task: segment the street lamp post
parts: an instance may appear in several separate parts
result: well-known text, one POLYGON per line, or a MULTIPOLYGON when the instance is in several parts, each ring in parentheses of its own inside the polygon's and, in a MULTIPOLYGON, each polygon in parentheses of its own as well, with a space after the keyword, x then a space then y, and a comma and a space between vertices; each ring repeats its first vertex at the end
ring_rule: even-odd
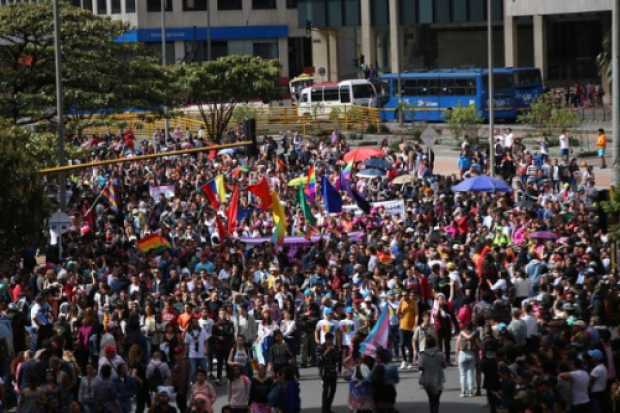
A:
POLYGON ((617 190, 620 186, 620 100, 620 79, 619 56, 620 52, 619 48, 620 44, 620 0, 614 0, 612 7, 612 37, 611 41, 612 55, 612 108, 613 158, 613 183, 617 190))
POLYGON ((492 0, 487 0, 487 20, 488 54, 488 98, 489 134, 488 140, 489 144, 489 172, 491 176, 495 176, 495 159, 494 136, 494 89, 493 66, 493 26, 492 21, 493 17, 492 8, 492 0))
MULTIPOLYGON (((167 63, 166 37, 165 5, 168 0, 160 0, 161 22, 161 42, 162 64, 164 67, 167 63)), ((167 109, 164 105, 164 144, 167 145, 167 141, 169 132, 169 122, 167 116, 167 109)))
MULTIPOLYGON (((53 0, 53 7, 54 31, 54 46, 55 68, 56 99, 58 146, 58 156, 60 166, 65 165, 66 161, 65 157, 64 134, 63 90, 62 79, 61 45, 60 28, 59 1, 53 0)), ((59 176, 59 198, 60 210, 64 211, 66 204, 66 175, 62 172, 59 176)))
POLYGON ((212 51, 211 32, 210 11, 210 0, 206 0, 207 6, 207 30, 206 34, 207 40, 207 60, 211 62, 212 55, 212 51))

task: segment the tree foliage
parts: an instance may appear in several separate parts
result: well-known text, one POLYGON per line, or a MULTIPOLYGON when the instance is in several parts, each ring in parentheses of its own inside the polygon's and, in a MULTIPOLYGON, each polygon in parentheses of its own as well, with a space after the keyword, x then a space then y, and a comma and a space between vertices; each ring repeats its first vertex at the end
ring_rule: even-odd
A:
POLYGON ((467 106, 458 106, 446 112, 445 119, 454 138, 461 138, 463 137, 478 124, 479 124, 483 121, 478 115, 475 105, 471 105, 467 106))
POLYGON ((605 78, 611 83, 613 79, 612 72, 612 67, 611 63, 612 55, 612 44, 611 33, 607 32, 603 37, 602 46, 601 50, 597 56, 597 63, 599 70, 600 75, 605 78))
MULTIPOLYGON (((63 2, 60 6, 64 96, 65 112, 71 117, 82 117, 104 110, 110 112, 121 111, 134 107, 156 110, 169 101, 171 80, 169 72, 160 66, 156 58, 149 55, 142 45, 116 42, 116 38, 129 28, 125 24, 102 17, 63 2)), ((0 71, 0 116, 10 119, 14 124, 52 119, 55 115, 55 72, 52 7, 48 1, 34 4, 18 4, 0 8, 0 71)))
POLYGON ((276 97, 279 72, 279 63, 274 60, 265 60, 259 57, 243 55, 230 55, 205 63, 191 63, 179 65, 176 73, 178 88, 184 100, 189 104, 196 105, 206 126, 209 136, 218 142, 225 131, 238 104, 255 100, 270 101, 276 97))
POLYGON ((2 196, 0 196, 0 248, 0 255, 10 256, 17 249, 29 244, 40 236, 44 221, 48 215, 48 202, 45 194, 41 176, 37 171, 39 164, 38 160, 31 151, 32 146, 29 146, 33 135, 25 129, 17 127, 3 120, 0 124, 0 184, 2 188, 2 196))
POLYGON ((532 103, 529 110, 518 117, 518 122, 524 124, 532 126, 540 130, 546 136, 550 136, 554 133, 559 131, 577 126, 579 122, 578 117, 574 111, 573 111, 562 102, 557 101, 550 92, 540 96, 537 100, 532 103))
POLYGON ((609 193, 609 200, 602 203, 603 210, 610 216, 610 221, 616 224, 610 225, 609 234, 613 240, 618 241, 620 240, 620 191, 616 188, 612 187, 609 193))

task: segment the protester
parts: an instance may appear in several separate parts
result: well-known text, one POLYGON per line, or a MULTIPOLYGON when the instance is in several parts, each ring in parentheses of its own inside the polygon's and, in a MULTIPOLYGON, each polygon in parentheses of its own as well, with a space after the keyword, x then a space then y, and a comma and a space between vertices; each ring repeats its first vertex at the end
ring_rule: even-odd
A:
POLYGON ((444 370, 447 365, 444 354, 437 347, 435 337, 429 336, 426 340, 426 349, 420 353, 419 366, 421 373, 419 380, 420 385, 425 389, 429 400, 430 413, 439 413, 440 400, 445 380, 445 375, 444 370))

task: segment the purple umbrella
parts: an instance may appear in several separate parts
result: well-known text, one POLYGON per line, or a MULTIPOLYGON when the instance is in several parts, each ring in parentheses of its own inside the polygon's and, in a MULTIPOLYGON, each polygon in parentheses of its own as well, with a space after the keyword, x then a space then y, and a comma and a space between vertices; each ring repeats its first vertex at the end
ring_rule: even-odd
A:
POLYGON ((538 232, 533 232, 529 234, 529 238, 535 239, 546 240, 557 240, 559 237, 559 235, 551 231, 536 231, 538 232))

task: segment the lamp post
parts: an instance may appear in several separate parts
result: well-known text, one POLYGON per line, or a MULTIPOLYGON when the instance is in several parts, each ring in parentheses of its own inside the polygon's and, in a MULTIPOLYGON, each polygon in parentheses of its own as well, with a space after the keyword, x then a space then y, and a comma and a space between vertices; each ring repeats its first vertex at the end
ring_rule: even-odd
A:
MULTIPOLYGON (((167 63, 166 36, 165 6, 168 0, 160 0, 161 22, 161 42, 162 64, 164 67, 167 63)), ((168 107, 164 106, 164 144, 167 145, 167 141, 169 132, 169 122, 167 116, 167 108, 168 107)))
MULTIPOLYGON (((56 105, 57 117, 58 153, 59 163, 62 167, 66 162, 65 156, 64 133, 64 117, 63 106, 64 106, 62 78, 61 46, 60 29, 59 0, 53 0, 53 7, 54 33, 55 80, 56 86, 56 105)), ((60 210, 63 211, 66 207, 66 175, 61 173, 58 180, 59 184, 59 198, 60 210)))
POLYGON ((619 48, 620 44, 620 0, 614 0, 612 7, 612 37, 611 41, 612 55, 612 108, 613 164, 613 183, 617 190, 620 186, 620 95, 620 79, 619 56, 620 52, 619 48))
POLYGON ((489 172, 490 176, 495 176, 495 159, 494 136, 494 89, 493 66, 493 26, 492 21, 493 17, 492 10, 492 0, 487 0, 487 31, 488 53, 488 98, 489 134, 488 140, 489 144, 489 172))
POLYGON ((206 35, 207 41, 207 61, 211 61, 212 57, 212 53, 211 32, 210 11, 210 0, 206 0, 207 6, 207 31, 206 35))

